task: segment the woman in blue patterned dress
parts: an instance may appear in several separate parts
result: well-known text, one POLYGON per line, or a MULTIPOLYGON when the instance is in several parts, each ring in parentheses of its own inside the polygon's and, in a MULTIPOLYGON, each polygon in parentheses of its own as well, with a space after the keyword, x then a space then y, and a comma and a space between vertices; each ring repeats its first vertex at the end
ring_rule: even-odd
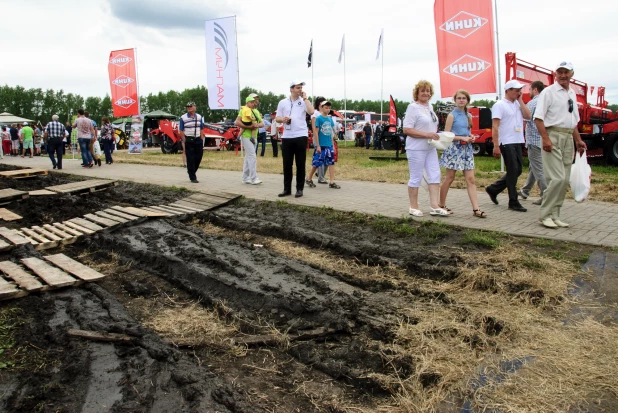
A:
POLYGON ((465 90, 459 89, 453 97, 456 107, 447 117, 444 130, 455 133, 455 137, 451 145, 444 151, 440 160, 440 166, 446 168, 445 178, 440 188, 440 208, 444 209, 451 213, 453 212, 446 205, 446 200, 449 188, 454 180, 457 171, 463 171, 467 186, 467 190, 473 209, 473 216, 483 218, 487 216, 480 208, 478 202, 478 196, 475 182, 474 157, 471 143, 474 139, 470 134, 470 130, 472 126, 472 117, 468 112, 467 107, 470 101, 470 94, 465 90))

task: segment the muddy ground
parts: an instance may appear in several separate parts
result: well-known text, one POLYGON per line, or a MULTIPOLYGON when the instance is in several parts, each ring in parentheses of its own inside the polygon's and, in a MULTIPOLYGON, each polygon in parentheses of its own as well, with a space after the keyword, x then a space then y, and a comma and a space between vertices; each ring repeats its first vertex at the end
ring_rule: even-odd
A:
MULTIPOLYGON (((459 277, 464 259, 462 244, 468 253, 491 254, 491 246, 469 245, 465 230, 433 224, 411 224, 409 234, 382 218, 368 226, 366 217, 347 213, 343 219, 333 219, 334 210, 291 207, 285 204, 244 200, 191 217, 150 220, 109 233, 99 233, 43 254, 62 252, 108 275, 103 281, 34 295, 0 303, 4 333, 0 330, 0 343, 6 343, 0 363, 0 412, 333 412, 374 411, 392 403, 399 386, 390 379, 395 374, 402 382, 415 381, 420 388, 431 388, 443 379, 438 373, 418 373, 414 359, 392 349, 404 310, 410 303, 449 306, 455 301, 450 295, 421 287, 414 279, 448 282, 459 277), (126 334, 134 340, 122 344, 88 341, 67 335, 68 328, 126 334), (173 332, 175 313, 201 320, 206 310, 211 329, 193 336, 185 331, 173 332), (305 251, 323 252, 334 265, 325 265, 284 251, 295 246, 305 251), (394 268, 404 276, 390 277, 366 275, 376 268, 394 268), (342 270, 350 262, 363 266, 357 273, 342 270), (166 320, 165 313, 173 326, 161 327, 166 320)), ((173 202, 189 195, 190 191, 122 182, 117 187, 91 194, 32 197, 4 206, 23 216, 23 220, 2 224, 12 229, 57 222, 114 206, 147 206, 173 202)), ((31 190, 81 179, 53 173, 26 180, 0 180, 0 188, 31 190)), ((543 295, 518 282, 501 289, 487 285, 497 293, 520 297, 523 290, 531 303, 543 295)), ((477 319, 475 329, 489 337, 500 336, 505 324, 497 318, 477 319)), ((0 261, 43 255, 28 245, 0 255, 0 261)), ((567 251, 574 260, 593 251, 587 246, 567 251)), ((539 251, 552 249, 538 244, 539 251)))

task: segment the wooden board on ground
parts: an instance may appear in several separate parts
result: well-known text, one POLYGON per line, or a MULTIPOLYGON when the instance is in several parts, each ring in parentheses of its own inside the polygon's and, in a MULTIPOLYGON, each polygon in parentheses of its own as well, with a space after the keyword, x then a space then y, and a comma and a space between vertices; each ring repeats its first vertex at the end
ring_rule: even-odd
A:
POLYGON ((202 203, 206 202, 207 203, 213 204, 213 207, 216 207, 225 205, 240 197, 240 195, 238 195, 233 198, 226 198, 215 196, 215 195, 199 193, 200 194, 194 194, 182 200, 190 202, 202 203))
POLYGON ((5 208, 0 208, 0 218, 6 221, 12 221, 20 219, 23 217, 19 215, 12 212, 5 208))
POLYGON ((62 223, 67 227, 80 232, 87 235, 94 234, 96 231, 91 230, 75 223, 70 221, 66 221, 62 223))
POLYGON ((62 231, 75 236, 75 237, 79 237, 85 234, 85 232, 80 231, 68 225, 61 223, 56 223, 58 222, 54 223, 53 222, 53 226, 62 231))
POLYGON ((56 234, 38 226, 33 226, 32 225, 31 230, 35 231, 51 241, 61 241, 64 239, 56 234))
POLYGON ((104 218, 97 215, 91 214, 87 214, 83 216, 86 219, 100 225, 104 227, 104 229, 112 229, 120 225, 120 222, 104 218))
POLYGON ((21 228, 22 232, 27 236, 37 242, 35 245, 35 249, 42 250, 56 247, 59 245, 59 241, 52 240, 41 234, 29 228, 21 228))
POLYGON ((141 208, 129 207, 112 207, 112 208, 135 215, 140 216, 153 217, 157 217, 168 216, 169 214, 158 212, 149 211, 141 208))
POLYGON ((137 222, 141 222, 147 219, 147 217, 137 216, 126 213, 112 208, 108 208, 103 211, 104 212, 114 216, 118 216, 119 217, 135 223, 137 222))
POLYGON ((98 211, 94 214, 102 218, 103 218, 120 223, 124 223, 122 224, 129 222, 129 220, 124 218, 110 214, 107 213, 103 211, 98 211))
POLYGON ((67 184, 52 186, 45 188, 48 190, 60 193, 86 193, 93 192, 104 189, 114 186, 118 185, 117 181, 113 180, 87 180, 85 181, 75 182, 67 184))
POLYGON ((16 232, 5 227, 0 227, 0 236, 4 237, 5 238, 13 244, 16 245, 22 245, 30 243, 30 241, 29 241, 20 235, 16 233, 16 232))
POLYGON ((103 227, 84 219, 80 218, 74 218, 66 222, 71 222, 80 226, 88 229, 92 231, 100 231, 104 229, 103 227))
POLYGON ((77 236, 67 231, 60 228, 61 227, 53 226, 48 224, 44 224, 43 229, 49 232, 54 234, 62 239, 62 244, 71 244, 77 240, 77 236))
POLYGON ((6 178, 17 179, 35 176, 43 175, 47 175, 48 171, 45 169, 41 169, 29 168, 27 169, 16 170, 8 171, 0 171, 0 177, 6 178))
POLYGON ((5 241, 0 239, 0 251, 3 251, 14 247, 14 245, 9 243, 5 241))
POLYGON ((51 195, 55 195, 59 193, 45 189, 41 189, 43 190, 38 190, 30 191, 28 192, 30 196, 38 196, 51 195))
MULTIPOLYGON (((176 215, 186 215, 188 212, 185 210, 183 210, 171 207, 167 205, 156 205, 158 206, 154 206, 150 207, 153 208, 157 210, 162 210, 160 211, 172 213, 176 215)), ((193 213, 193 211, 190 212, 193 213)))
POLYGON ((28 295, 27 291, 21 290, 16 287, 16 285, 3 279, 4 278, 0 277, 0 300, 3 300, 11 298, 15 298, 21 296, 28 295))
POLYGON ((54 254, 56 255, 45 256, 44 258, 69 273, 85 281, 95 281, 103 278, 106 276, 82 264, 63 254, 54 254))
POLYGON ((173 204, 170 204, 166 205, 160 205, 163 207, 167 208, 171 208, 175 210, 182 211, 186 213, 193 214, 200 212, 194 208, 186 207, 179 205, 173 204))
POLYGON ((212 202, 205 201, 201 200, 189 199, 185 198, 185 199, 181 201, 176 201, 179 202, 187 203, 189 204, 196 205, 196 208, 199 207, 206 209, 204 210, 215 208, 220 205, 219 204, 212 202))
POLYGON ((2 261, 0 264, 0 270, 9 278, 15 281, 19 286, 21 288, 28 291, 37 291, 43 289, 44 285, 34 276, 28 273, 20 266, 10 261, 2 261))
POLYGON ((18 200, 26 198, 29 196, 28 192, 16 190, 15 189, 7 188, 9 189, 4 189, 0 190, 0 203, 4 203, 16 200, 18 200))
POLYGON ((30 237, 26 234, 22 232, 17 230, 14 230, 12 231, 24 238, 31 244, 34 246, 36 246, 40 243, 39 242, 30 237))
POLYGON ((242 195, 227 192, 225 191, 210 191, 206 192, 202 191, 198 191, 198 194, 202 194, 209 195, 221 198, 233 200, 241 196, 242 195))
POLYGON ((197 212, 201 212, 209 208, 204 205, 199 204, 183 201, 177 201, 169 205, 174 206, 181 206, 185 208, 190 208, 196 211, 197 212))
POLYGON ((180 215, 175 213, 167 211, 163 211, 159 209, 157 209, 153 207, 145 207, 141 209, 144 209, 145 211, 162 214, 158 216, 163 216, 167 217, 171 216, 180 215))
POLYGON ((49 285, 57 288, 72 285, 78 282, 78 281, 65 272, 48 264, 44 261, 38 258, 33 257, 31 258, 27 258, 21 259, 21 262, 49 285))

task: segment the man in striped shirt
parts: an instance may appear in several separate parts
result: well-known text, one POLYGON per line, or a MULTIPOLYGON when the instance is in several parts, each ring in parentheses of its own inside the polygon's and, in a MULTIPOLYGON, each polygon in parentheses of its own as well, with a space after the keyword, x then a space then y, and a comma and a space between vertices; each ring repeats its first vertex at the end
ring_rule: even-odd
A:
POLYGON ((194 102, 187 102, 187 113, 181 116, 179 126, 179 133, 184 145, 186 156, 186 162, 189 178, 192 183, 198 183, 196 172, 199 168, 203 155, 204 139, 204 135, 203 131, 204 125, 202 116, 196 113, 196 107, 194 102))
POLYGON ((63 141, 65 134, 65 128, 58 120, 58 115, 54 114, 52 117, 52 121, 47 124, 44 133, 44 138, 46 142, 48 153, 53 165, 53 169, 62 169, 62 157, 64 144, 63 141), (57 160, 55 159, 55 155, 57 155, 57 160))
MULTIPOLYGON (((538 186, 540 190, 541 198, 533 202, 534 205, 541 205, 543 193, 547 186, 544 175, 543 168, 541 150, 541 137, 536 126, 533 118, 531 120, 525 120, 526 126, 525 132, 526 144, 529 163, 529 174, 525 184, 518 193, 524 200, 530 196, 530 192, 536 182, 538 182, 538 186)), ((532 98, 527 105, 533 117, 538 102, 538 98, 545 86, 541 81, 535 81, 530 84, 530 94, 532 98)))

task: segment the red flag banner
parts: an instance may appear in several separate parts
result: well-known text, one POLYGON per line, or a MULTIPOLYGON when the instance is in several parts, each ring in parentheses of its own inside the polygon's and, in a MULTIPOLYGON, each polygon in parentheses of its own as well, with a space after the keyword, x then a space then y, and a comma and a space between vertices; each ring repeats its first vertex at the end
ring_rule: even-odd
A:
POLYGON ((434 7, 434 16, 440 73, 440 81, 441 97, 451 97, 459 89, 465 89, 471 94, 492 93, 496 92, 495 50, 493 28, 493 17, 492 0, 435 0, 434 7))
POLYGON ((114 117, 122 117, 136 115, 140 113, 136 70, 136 66, 134 49, 127 49, 123 50, 112 51, 109 56, 108 65, 109 78, 111 91, 111 98, 114 117))
POLYGON ((389 132, 395 132, 397 127, 398 122, 397 119, 397 111, 395 103, 391 94, 390 99, 390 104, 389 121, 389 125, 395 125, 389 127, 389 132))

